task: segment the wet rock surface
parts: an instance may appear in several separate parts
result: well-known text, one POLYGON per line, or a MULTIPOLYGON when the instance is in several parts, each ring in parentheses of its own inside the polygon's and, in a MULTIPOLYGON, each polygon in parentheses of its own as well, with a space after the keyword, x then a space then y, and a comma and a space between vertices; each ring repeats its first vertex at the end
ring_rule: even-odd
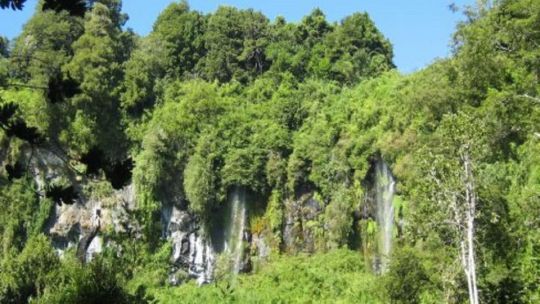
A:
POLYGON ((210 239, 204 231, 197 218, 185 210, 181 210, 178 206, 170 205, 162 208, 163 237, 171 240, 173 247, 173 252, 171 258, 172 267, 170 277, 170 282, 174 285, 180 284, 186 279, 191 278, 196 279, 199 284, 209 283, 213 277, 213 272, 215 261, 215 254, 210 239))
POLYGON ((314 252, 315 248, 315 236, 312 228, 316 222, 318 217, 324 212, 324 206, 322 203, 315 199, 314 192, 310 191, 307 191, 295 199, 289 199, 285 201, 284 227, 283 230, 283 251, 291 253, 304 252, 314 252))

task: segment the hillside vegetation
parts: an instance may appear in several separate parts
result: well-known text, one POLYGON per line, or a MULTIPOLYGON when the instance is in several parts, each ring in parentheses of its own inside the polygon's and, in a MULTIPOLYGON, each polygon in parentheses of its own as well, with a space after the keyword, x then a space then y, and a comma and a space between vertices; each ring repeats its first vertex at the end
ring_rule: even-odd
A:
POLYGON ((464 9, 465 20, 456 27, 451 58, 438 60, 421 70, 404 76, 395 69, 391 42, 386 39, 366 13, 354 13, 339 22, 329 22, 318 8, 295 24, 280 18, 270 20, 260 12, 223 6, 208 15, 192 10, 185 1, 172 3, 159 15, 149 36, 141 37, 123 27, 127 17, 121 10, 121 0, 98 0, 81 16, 42 8, 43 0, 16 40, 0 40, 0 303, 492 303, 540 303, 540 2, 535 0, 506 0, 464 9), (194 216, 203 227, 218 227, 232 190, 242 188, 250 195, 248 232, 267 241, 269 254, 263 258, 254 251, 254 241, 243 248, 253 260, 252 272, 238 275, 216 266, 213 282, 200 287, 191 279, 170 287, 172 241, 163 233, 163 208, 172 204, 194 216), (111 193, 130 185, 134 188, 136 208, 129 214, 134 230, 101 229, 108 246, 88 263, 81 262, 74 247, 57 256, 49 231, 51 219, 61 206, 89 198, 106 202, 111 193), (372 267, 373 256, 381 250, 376 236, 381 230, 365 199, 376 162, 387 163, 395 179, 393 246, 387 268, 381 273, 372 267), (40 155, 45 150, 60 156, 71 176, 41 181, 30 160, 40 155), (319 204, 317 214, 301 219, 302 236, 289 241, 285 228, 296 201, 307 195, 319 204))

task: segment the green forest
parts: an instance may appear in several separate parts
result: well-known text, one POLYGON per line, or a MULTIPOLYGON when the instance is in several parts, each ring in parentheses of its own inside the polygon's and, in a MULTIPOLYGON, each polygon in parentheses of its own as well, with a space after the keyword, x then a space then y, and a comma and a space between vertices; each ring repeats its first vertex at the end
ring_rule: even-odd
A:
MULTIPOLYGON (((124 26, 128 18, 120 0, 70 1, 40 0, 34 13, 16 39, 0 38, 0 303, 533 303, 540 303, 540 0, 479 1, 477 5, 461 9, 464 17, 453 33, 451 55, 415 72, 404 75, 395 68, 392 44, 365 12, 352 13, 338 22, 331 22, 318 8, 297 22, 268 18, 256 10, 222 6, 210 14, 192 10, 185 0, 171 3, 157 18, 149 35, 141 36, 124 26)), ((0 7, 6 11, 24 9, 22 0, 1 0, 0 7)))

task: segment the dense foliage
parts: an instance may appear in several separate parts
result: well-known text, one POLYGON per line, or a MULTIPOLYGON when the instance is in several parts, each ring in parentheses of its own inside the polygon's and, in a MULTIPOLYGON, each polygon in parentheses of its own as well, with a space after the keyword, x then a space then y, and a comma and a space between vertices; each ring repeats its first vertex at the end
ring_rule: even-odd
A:
POLYGON ((220 282, 198 288, 195 284, 186 284, 178 288, 161 288, 149 290, 151 294, 155 294, 157 300, 161 303, 174 303, 181 299, 185 303, 200 303, 201 301, 209 303, 307 303, 311 302, 322 303, 385 303, 383 287, 374 275, 364 270, 364 265, 358 254, 347 250, 338 250, 331 253, 321 254, 310 256, 303 255, 292 257, 282 257, 278 260, 270 262, 253 275, 240 276, 236 280, 228 282, 220 282))
MULTIPOLYGON (((44 0, 16 40, 0 38, 0 303, 141 303, 157 301, 216 302, 295 303, 317 302, 368 303, 464 303, 470 296, 470 265, 460 260, 468 227, 474 233, 471 248, 481 303, 538 303, 540 297, 540 2, 533 0, 502 0, 465 10, 466 20, 456 28, 453 55, 407 76, 394 71, 392 46, 365 13, 356 13, 336 23, 327 21, 323 12, 317 9, 296 24, 280 18, 272 21, 259 12, 224 6, 207 15, 190 9, 186 2, 172 3, 160 14, 150 35, 141 38, 123 27, 127 17, 121 11, 121 0, 97 0, 82 17, 61 9, 43 11, 44 0), (241 186, 258 198, 250 230, 271 236, 272 259, 257 266, 253 274, 219 278, 215 283, 199 288, 189 282, 178 287, 166 286, 171 248, 160 236, 160 208, 172 204, 182 205, 208 225, 215 222, 231 188, 241 186), (62 152, 79 179, 106 180, 116 189, 132 181, 137 193, 136 219, 141 223, 141 233, 109 233, 107 237, 114 245, 87 265, 76 260, 74 251, 59 259, 45 233, 55 202, 40 191, 28 162, 36 148, 62 152), (363 208, 364 186, 373 162, 382 158, 390 165, 398 182, 396 205, 400 226, 387 274, 376 277, 367 266, 374 228, 372 220, 357 216, 363 208), (313 257, 283 249, 282 232, 286 203, 309 191, 323 206, 324 211, 304 226, 314 237, 313 257)), ((19 5, 17 1, 1 1, 1 6, 19 5)))

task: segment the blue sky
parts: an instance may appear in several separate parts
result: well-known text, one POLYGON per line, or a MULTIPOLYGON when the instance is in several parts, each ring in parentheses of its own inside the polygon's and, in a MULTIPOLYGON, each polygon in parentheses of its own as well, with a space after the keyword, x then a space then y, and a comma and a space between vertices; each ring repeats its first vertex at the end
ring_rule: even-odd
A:
MULTIPOLYGON (((192 9, 204 12, 212 12, 220 5, 229 5, 241 8, 253 8, 261 11, 271 19, 281 15, 289 21, 296 22, 317 7, 323 9, 329 21, 338 21, 346 16, 359 11, 367 11, 378 27, 394 46, 394 61, 400 71, 407 73, 422 68, 437 58, 445 57, 450 54, 450 46, 451 36, 457 23, 463 16, 459 13, 452 13, 448 8, 451 3, 461 6, 474 4, 475 0, 327 0, 323 1, 307 0, 274 0, 270 1, 226 0, 190 0, 190 4, 192 9)), ((152 25, 158 15, 173 0, 124 0, 123 9, 131 17, 126 26, 133 28, 140 35, 146 35, 151 31, 152 25)), ((23 25, 33 13, 37 0, 28 0, 24 11, 0 10, 0 34, 12 38, 19 34, 23 25)))

